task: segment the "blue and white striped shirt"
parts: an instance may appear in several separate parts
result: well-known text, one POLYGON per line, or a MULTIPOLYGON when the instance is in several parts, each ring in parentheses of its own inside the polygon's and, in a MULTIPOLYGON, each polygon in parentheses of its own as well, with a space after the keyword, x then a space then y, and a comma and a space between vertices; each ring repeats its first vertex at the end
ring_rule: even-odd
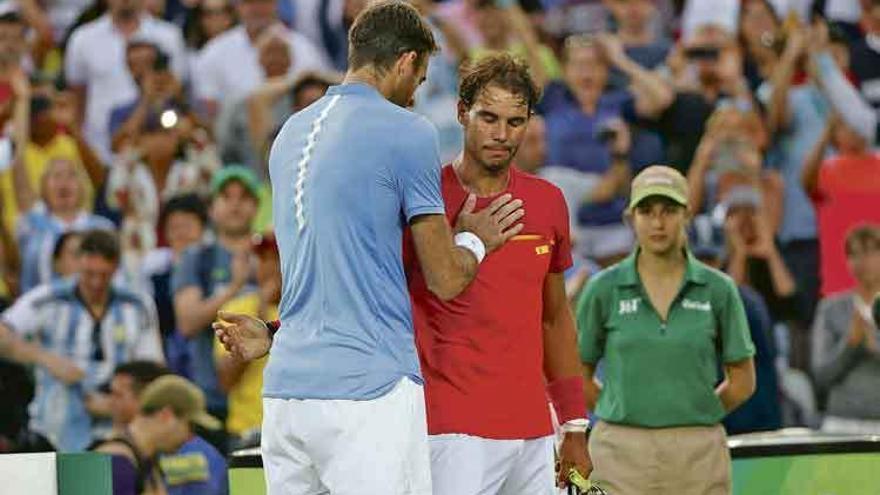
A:
POLYGON ((19 221, 17 235, 19 248, 22 260, 22 267, 20 283, 22 292, 28 291, 40 284, 48 283, 54 279, 52 264, 52 253, 57 239, 66 231, 82 231, 92 229, 116 230, 114 224, 106 218, 83 211, 72 221, 67 223, 50 213, 44 203, 40 202, 28 211, 19 221))
POLYGON ((108 306, 103 317, 96 322, 76 291, 76 277, 38 286, 25 294, 0 316, 2 322, 23 337, 37 340, 44 349, 72 360, 85 372, 85 378, 80 382, 69 386, 60 382, 43 369, 36 369, 37 384, 35 397, 30 406, 31 428, 47 437, 61 452, 83 451, 92 441, 92 420, 85 407, 86 396, 109 381, 115 368, 120 364, 137 359, 164 362, 155 307, 150 297, 113 286, 108 306))

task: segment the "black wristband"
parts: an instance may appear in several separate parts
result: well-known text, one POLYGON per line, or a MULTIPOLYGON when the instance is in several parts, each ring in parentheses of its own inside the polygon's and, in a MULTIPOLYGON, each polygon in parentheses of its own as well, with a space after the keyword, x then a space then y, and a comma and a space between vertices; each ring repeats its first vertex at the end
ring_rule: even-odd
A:
POLYGON ((281 324, 280 320, 275 320, 271 321, 266 321, 264 322, 268 329, 270 338, 274 338, 275 335, 280 328, 281 324))

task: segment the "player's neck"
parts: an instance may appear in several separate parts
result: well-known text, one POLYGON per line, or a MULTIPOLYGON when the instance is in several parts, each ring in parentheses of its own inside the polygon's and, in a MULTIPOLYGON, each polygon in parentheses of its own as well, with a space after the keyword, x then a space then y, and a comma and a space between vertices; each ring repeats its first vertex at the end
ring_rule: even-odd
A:
POLYGON ((80 210, 79 206, 78 207, 70 208, 53 210, 52 213, 53 215, 67 224, 72 223, 79 216, 80 210))
POLYGON ((114 27, 127 37, 131 36, 139 29, 141 17, 145 14, 141 12, 136 12, 132 13, 128 12, 122 13, 111 13, 111 19, 114 27))
POLYGON ((246 233, 243 235, 233 235, 229 233, 219 232, 217 235, 218 242, 225 248, 231 252, 237 252, 242 251, 249 247, 251 242, 251 233, 246 233))
POLYGON ((385 78, 379 76, 376 71, 369 67, 365 67, 354 71, 347 71, 343 80, 343 84, 350 84, 354 83, 365 84, 373 87, 374 88, 387 98, 390 96, 391 92, 387 86, 385 78))
POLYGON ((637 267, 638 271, 641 276, 648 274, 655 277, 664 277, 679 274, 682 270, 686 268, 686 259, 683 250, 674 250, 668 253, 659 254, 650 252, 644 249, 639 251, 637 262, 637 267))
POLYGON ((467 192, 475 194, 480 197, 484 197, 493 196, 505 191, 508 187, 510 179, 510 164, 497 172, 488 170, 477 162, 464 153, 453 164, 456 175, 461 185, 467 192))
POLYGON ((80 285, 77 285, 76 289, 76 295, 86 307, 90 314, 97 320, 101 319, 105 315, 108 304, 110 300, 110 291, 109 289, 97 294, 83 289, 80 285))

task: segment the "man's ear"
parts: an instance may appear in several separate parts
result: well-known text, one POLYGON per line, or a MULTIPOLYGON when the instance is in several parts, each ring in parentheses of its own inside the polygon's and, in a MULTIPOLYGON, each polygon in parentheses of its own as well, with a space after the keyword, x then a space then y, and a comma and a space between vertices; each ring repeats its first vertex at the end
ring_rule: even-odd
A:
POLYGON ((405 76, 408 67, 414 73, 418 67, 419 57, 416 51, 407 51, 399 56, 394 66, 398 76, 405 76))
POLYGON ((469 115, 468 117, 469 110, 460 99, 457 104, 457 119, 460 124, 464 126, 469 119, 469 115))

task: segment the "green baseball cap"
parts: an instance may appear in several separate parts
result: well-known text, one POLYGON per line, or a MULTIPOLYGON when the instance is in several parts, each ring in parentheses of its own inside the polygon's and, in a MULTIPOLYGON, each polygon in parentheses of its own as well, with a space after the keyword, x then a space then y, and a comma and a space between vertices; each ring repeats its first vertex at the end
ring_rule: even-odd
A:
POLYGON ((211 195, 215 196, 231 181, 237 181, 243 185, 254 198, 260 198, 260 185, 259 181, 251 169, 240 165, 227 165, 219 169, 213 174, 211 182, 211 195))
POLYGON ((642 170, 633 180, 631 186, 629 209, 634 208, 648 196, 662 196, 670 199, 684 206, 688 205, 689 191, 687 179, 679 172, 671 167, 659 165, 653 165, 642 170))
POLYGON ((197 386, 185 378, 175 375, 165 375, 156 379, 146 386, 141 395, 140 408, 142 412, 149 413, 167 407, 171 408, 177 416, 197 425, 210 430, 215 430, 222 427, 222 423, 207 412, 204 394, 197 386))

